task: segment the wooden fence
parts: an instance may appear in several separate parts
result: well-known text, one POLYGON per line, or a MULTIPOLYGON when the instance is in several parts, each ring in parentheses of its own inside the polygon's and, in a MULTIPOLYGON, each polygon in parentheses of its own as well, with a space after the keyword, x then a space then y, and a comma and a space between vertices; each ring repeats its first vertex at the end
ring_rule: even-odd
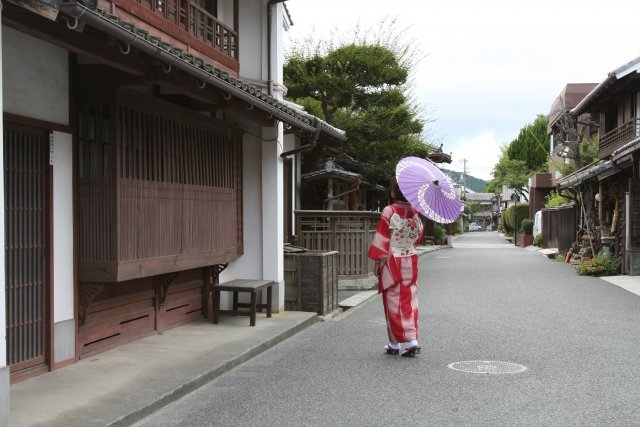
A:
POLYGON ((310 250, 339 251, 338 276, 353 278, 364 277, 373 269, 373 262, 367 258, 367 253, 381 213, 364 211, 295 211, 296 231, 296 244, 310 250))
POLYGON ((574 205, 542 209, 542 231, 544 243, 546 247, 556 247, 562 253, 570 249, 573 242, 576 241, 576 232, 577 228, 576 219, 576 209, 574 205))

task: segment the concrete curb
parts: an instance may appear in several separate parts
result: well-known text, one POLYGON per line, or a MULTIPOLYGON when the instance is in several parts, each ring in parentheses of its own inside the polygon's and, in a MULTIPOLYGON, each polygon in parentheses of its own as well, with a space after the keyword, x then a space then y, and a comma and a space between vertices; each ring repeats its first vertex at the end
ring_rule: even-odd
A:
POLYGON ((165 394, 149 404, 115 420, 107 425, 117 427, 129 426, 141 420, 171 403, 185 396, 210 382, 225 373, 265 351, 288 338, 314 324, 318 321, 318 316, 307 318, 293 327, 270 339, 238 355, 232 359, 165 394))

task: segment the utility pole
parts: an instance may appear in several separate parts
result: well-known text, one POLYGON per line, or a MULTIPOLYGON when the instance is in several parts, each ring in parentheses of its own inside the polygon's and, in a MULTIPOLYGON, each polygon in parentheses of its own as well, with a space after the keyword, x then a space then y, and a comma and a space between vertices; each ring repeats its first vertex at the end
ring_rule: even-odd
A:
POLYGON ((462 181, 463 187, 463 193, 462 195, 464 200, 466 200, 466 167, 467 159, 462 159, 463 165, 463 183, 462 181))

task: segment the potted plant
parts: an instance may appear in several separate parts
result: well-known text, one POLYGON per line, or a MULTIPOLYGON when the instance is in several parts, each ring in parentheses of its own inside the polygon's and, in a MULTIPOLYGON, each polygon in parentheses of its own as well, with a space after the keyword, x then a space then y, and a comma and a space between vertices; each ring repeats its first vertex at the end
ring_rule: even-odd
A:
POLYGON ((528 219, 523 219, 520 225, 520 228, 518 236, 518 247, 524 247, 532 245, 534 240, 533 235, 533 226, 534 224, 532 220, 528 219))

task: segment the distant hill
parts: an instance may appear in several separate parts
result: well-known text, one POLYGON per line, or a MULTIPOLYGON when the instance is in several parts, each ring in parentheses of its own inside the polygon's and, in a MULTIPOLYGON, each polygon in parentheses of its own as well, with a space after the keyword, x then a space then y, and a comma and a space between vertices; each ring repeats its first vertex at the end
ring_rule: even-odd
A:
MULTIPOLYGON (((487 181, 477 178, 467 174, 466 177, 466 184, 465 186, 468 190, 479 193, 484 191, 487 184, 487 181)), ((442 169, 443 172, 451 178, 453 182, 461 186, 463 185, 463 173, 461 172, 442 169)))

